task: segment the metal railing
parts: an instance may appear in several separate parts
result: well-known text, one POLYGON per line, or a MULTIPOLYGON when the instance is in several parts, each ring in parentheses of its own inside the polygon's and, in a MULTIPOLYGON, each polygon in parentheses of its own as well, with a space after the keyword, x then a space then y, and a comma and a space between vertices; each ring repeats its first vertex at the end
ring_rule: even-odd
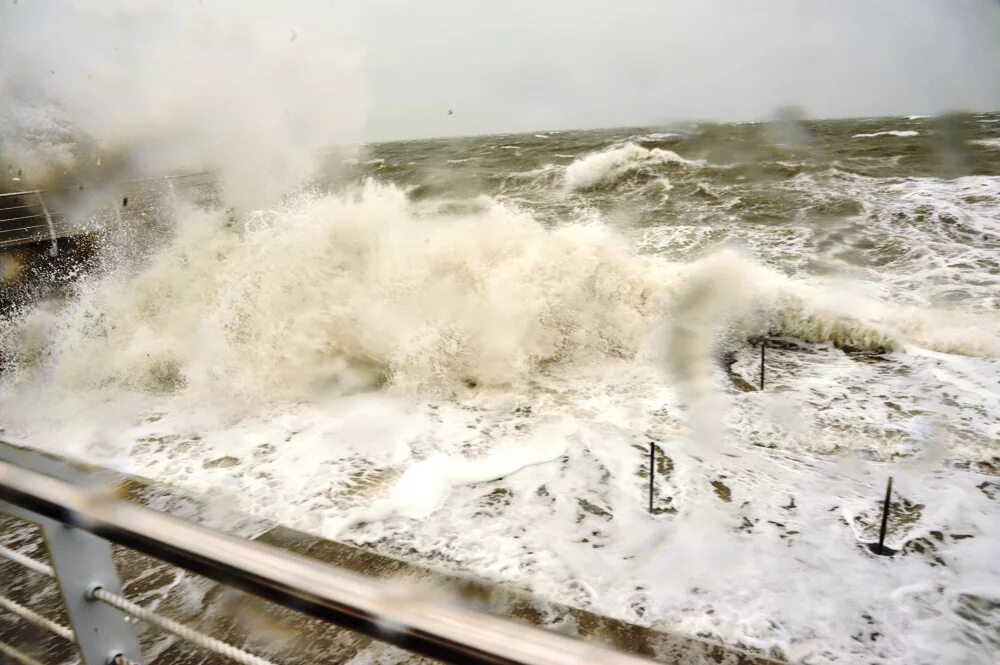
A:
MULTIPOLYGON (((95 196, 112 200, 101 207, 102 211, 120 213, 122 202, 134 197, 159 192, 165 187, 167 191, 200 188, 215 191, 217 184, 213 173, 204 172, 171 175, 149 178, 136 179, 99 186, 78 185, 46 190, 39 189, 0 193, 0 250, 47 241, 50 245, 49 254, 56 257, 59 251, 59 239, 77 234, 82 230, 74 224, 74 215, 67 210, 75 210, 75 206, 66 202, 80 196, 95 196), (50 208, 54 201, 57 209, 50 208)), ((141 210, 144 204, 131 206, 132 211, 141 210)))
POLYGON ((7 204, 0 207, 0 225, 0 248, 42 241, 47 237, 51 243, 49 252, 52 257, 58 255, 58 237, 53 221, 55 216, 49 210, 41 190, 26 191, 0 195, 0 203, 7 204), (37 208, 41 212, 32 212, 37 208))
MULTIPOLYGON (((579 640, 451 604, 438 596, 402 592, 398 586, 343 570, 284 550, 231 536, 113 496, 93 475, 33 451, 4 446, 0 448, 0 512, 38 524, 44 533, 52 566, 5 547, 0 547, 0 557, 57 580, 72 628, 63 626, 11 600, 0 597, 0 609, 77 644, 84 665, 138 665, 145 662, 130 617, 141 620, 230 659, 248 665, 270 665, 274 663, 160 615, 124 597, 111 554, 110 543, 116 543, 309 616, 340 626, 428 657, 452 663, 569 665, 583 663, 635 665, 648 661, 579 640)), ((0 652, 17 662, 39 665, 34 658, 0 641, 0 652)))

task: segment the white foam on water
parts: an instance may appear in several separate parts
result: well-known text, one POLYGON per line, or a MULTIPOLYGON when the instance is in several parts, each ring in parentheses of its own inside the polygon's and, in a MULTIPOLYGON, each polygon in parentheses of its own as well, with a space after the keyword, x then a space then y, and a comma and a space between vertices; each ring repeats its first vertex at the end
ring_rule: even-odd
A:
POLYGON ((409 466, 396 481, 386 498, 349 513, 344 518, 327 522, 324 526, 325 535, 335 538, 343 535, 345 530, 360 523, 382 520, 397 515, 410 519, 421 520, 440 510, 455 487, 476 484, 503 478, 528 467, 552 461, 565 453, 575 427, 569 422, 538 424, 530 440, 493 446, 484 456, 471 459, 460 455, 449 455, 438 452, 409 466))
MULTIPOLYGON (((714 248, 703 227, 647 230, 639 253, 595 218, 549 228, 521 210, 486 199, 470 211, 447 215, 389 185, 373 182, 341 193, 305 195, 235 222, 224 214, 178 207, 175 236, 141 268, 110 272, 82 283, 71 301, 39 308, 1 331, 9 370, 0 393, 0 418, 8 434, 38 446, 152 477, 289 525, 434 565, 532 589, 546 596, 649 626, 703 634, 817 663, 877 658, 885 662, 988 662, 991 625, 977 604, 998 597, 1000 573, 989 554, 1000 540, 995 478, 965 465, 994 458, 1000 433, 1000 328, 996 312, 883 298, 883 289, 826 277, 784 274, 737 250, 714 248), (868 555, 859 542, 871 540, 885 477, 894 474, 901 510, 889 544, 912 549, 891 562, 868 555), (719 351, 733 349, 735 374, 755 384, 759 353, 742 340, 768 331, 776 340, 768 353, 767 392, 736 392, 720 369, 719 351), (660 448, 655 517, 646 513, 648 442, 660 448), (704 254, 696 260, 670 260, 673 245, 689 247, 692 234, 704 254), (866 352, 848 356, 835 345, 866 352)), ((907 214, 963 196, 980 202, 992 181, 929 182, 891 183, 907 214)), ((804 247, 811 237, 806 226, 790 229, 789 246, 804 247)))
POLYGON ((641 142, 646 141, 660 141, 673 138, 684 138, 684 134, 673 132, 655 132, 651 133, 631 137, 630 141, 637 141, 641 142))
POLYGON ((673 189, 673 185, 670 180, 666 177, 661 177, 653 181, 655 185, 659 186, 664 192, 668 192, 673 189))
POLYGON ((852 138, 870 138, 882 136, 907 137, 911 137, 919 135, 919 132, 915 130, 888 130, 886 131, 882 131, 871 133, 860 133, 852 135, 852 138))
POLYGON ((974 140, 969 142, 989 148, 1000 149, 1000 137, 995 138, 991 138, 974 140))

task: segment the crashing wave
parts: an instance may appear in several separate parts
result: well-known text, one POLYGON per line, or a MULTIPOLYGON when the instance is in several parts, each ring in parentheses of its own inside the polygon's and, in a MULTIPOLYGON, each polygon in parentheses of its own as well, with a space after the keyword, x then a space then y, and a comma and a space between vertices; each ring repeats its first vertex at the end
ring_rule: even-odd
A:
POLYGON ((711 366, 719 336, 771 333, 858 349, 905 350, 908 344, 954 354, 1000 357, 1000 325, 996 317, 903 307, 860 297, 850 289, 793 279, 728 250, 691 263, 634 254, 619 237, 598 223, 578 223, 547 229, 530 215, 484 197, 476 207, 448 214, 418 208, 398 187, 372 182, 344 194, 306 195, 235 225, 223 212, 179 208, 175 237, 137 272, 118 271, 80 283, 77 296, 56 311, 39 309, 0 331, 13 380, 42 379, 70 394, 104 386, 269 400, 302 398, 321 390, 349 391, 386 385, 403 391, 448 394, 474 386, 495 387, 521 385, 550 363, 579 363, 607 357, 636 358, 654 342, 662 322, 687 341, 668 353, 685 367, 711 366))
POLYGON ((341 389, 386 383, 409 390, 445 392, 467 385, 493 386, 517 383, 542 364, 596 355, 632 356, 663 307, 663 263, 635 256, 605 228, 584 223, 547 230, 531 216, 491 201, 480 210, 446 215, 418 212, 400 188, 372 183, 348 194, 304 196, 276 210, 252 215, 245 225, 231 225, 224 214, 191 209, 179 211, 176 238, 137 274, 114 273, 80 286, 80 295, 56 317, 30 322, 43 329, 32 333, 32 358, 43 357, 36 347, 44 343, 54 382, 76 389, 112 384, 155 390, 185 390, 296 398, 324 387, 341 389))
MULTIPOLYGON (((1000 316, 990 314, 901 306, 857 295, 848 285, 811 283, 788 277, 750 260, 731 250, 724 250, 684 266, 678 285, 674 285, 669 316, 673 327, 697 331, 691 338, 701 340, 697 344, 713 345, 723 330, 743 336, 767 332, 815 343, 830 343, 838 347, 874 351, 903 350, 910 345, 944 353, 982 357, 1000 357, 1000 316)), ((685 363, 697 355, 689 350, 675 355, 686 358, 685 363)), ((712 354, 705 351, 702 355, 705 362, 711 361, 712 354)))

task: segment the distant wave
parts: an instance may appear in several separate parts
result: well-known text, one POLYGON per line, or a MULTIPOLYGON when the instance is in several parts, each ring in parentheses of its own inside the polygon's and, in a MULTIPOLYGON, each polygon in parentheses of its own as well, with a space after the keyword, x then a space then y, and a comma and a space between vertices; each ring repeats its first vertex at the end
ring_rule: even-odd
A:
POLYGON ((882 136, 909 137, 917 136, 919 132, 912 130, 890 130, 886 131, 882 131, 871 133, 864 133, 854 134, 851 138, 870 138, 882 136))
POLYGON ((1000 149, 1000 137, 996 137, 994 138, 990 138, 971 141, 969 142, 971 143, 979 145, 990 148, 1000 149))
POLYGON ((555 164, 549 163, 538 168, 519 172, 511 172, 508 177, 520 179, 532 179, 550 172, 556 168, 555 164))
POLYGON ((639 135, 632 138, 633 141, 659 141, 672 138, 683 138, 682 134, 671 132, 657 132, 654 133, 639 135))
POLYGON ((704 161, 687 159, 670 150, 644 148, 632 142, 587 155, 572 162, 566 169, 565 180, 566 186, 572 190, 583 190, 612 184, 625 175, 642 169, 649 166, 671 163, 693 166, 703 165, 704 161))

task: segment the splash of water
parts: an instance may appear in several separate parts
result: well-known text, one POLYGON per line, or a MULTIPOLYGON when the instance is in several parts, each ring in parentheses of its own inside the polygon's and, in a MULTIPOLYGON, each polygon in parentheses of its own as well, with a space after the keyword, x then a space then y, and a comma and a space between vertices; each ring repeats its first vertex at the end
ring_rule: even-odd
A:
POLYGON ((341 32, 335 10, 308 2, 274 3, 219 0, 192 5, 169 3, 142 6, 122 0, 104 0, 54 8, 48 3, 5 4, 0 25, 0 94, 7 110, 0 117, 0 149, 5 163, 24 173, 25 184, 42 187, 65 175, 99 181, 174 170, 217 169, 229 202, 244 208, 267 204, 296 185, 315 168, 319 150, 358 141, 365 106, 359 54, 341 32))
POLYGON ((269 401, 304 398, 323 390, 349 391, 385 385, 410 393, 451 394, 468 388, 521 386, 549 364, 578 364, 606 357, 633 358, 655 341, 659 323, 667 322, 666 362, 692 402, 712 401, 718 340, 763 332, 864 349, 900 350, 911 344, 950 353, 1000 356, 1000 333, 995 316, 954 313, 944 325, 939 311, 901 307, 857 296, 847 288, 809 283, 783 276, 732 251, 717 252, 699 261, 682 264, 633 253, 622 239, 596 221, 547 229, 529 214, 485 198, 481 209, 454 214, 424 212, 396 187, 371 181, 355 189, 335 194, 307 194, 236 223, 227 214, 187 207, 178 210, 175 237, 147 263, 133 269, 121 268, 80 283, 78 295, 59 309, 43 308, 6 324, 5 350, 17 381, 45 380, 73 394, 108 386, 269 401))

